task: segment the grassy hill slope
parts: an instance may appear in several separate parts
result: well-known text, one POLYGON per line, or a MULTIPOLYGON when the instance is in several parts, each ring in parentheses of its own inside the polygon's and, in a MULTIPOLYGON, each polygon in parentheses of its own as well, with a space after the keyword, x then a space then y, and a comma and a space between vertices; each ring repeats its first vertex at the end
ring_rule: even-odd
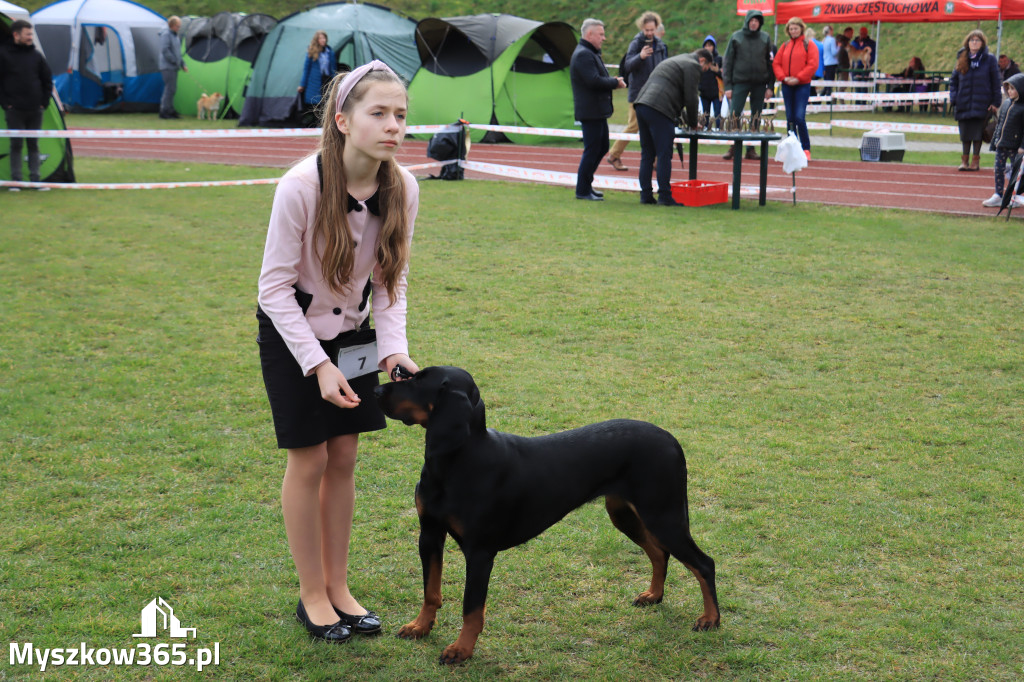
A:
MULTIPOLYGON (((429 0, 383 0, 379 3, 416 19, 434 16, 452 16, 490 12, 503 12, 542 21, 564 21, 577 28, 585 17, 594 16, 605 21, 609 38, 604 50, 607 63, 617 63, 636 30, 634 22, 639 13, 636 4, 622 0, 599 0, 582 8, 576 0, 429 0)), ((920 56, 928 70, 951 70, 957 49, 967 32, 979 26, 986 33, 994 52, 997 32, 996 22, 960 22, 936 24, 882 24, 879 44, 880 66, 886 72, 902 71, 911 56, 920 56)), ((672 54, 697 49, 707 34, 712 34, 721 42, 742 25, 735 13, 736 4, 731 0, 680 0, 672 3, 649 3, 645 7, 661 13, 667 29, 666 41, 672 54)), ((304 7, 288 0, 255 0, 234 3, 212 0, 143 0, 144 4, 165 15, 208 15, 221 11, 263 12, 281 18, 304 7)), ((1024 64, 1024 33, 1021 21, 1004 24, 1001 51, 1024 64)), ((19 3, 32 11, 47 4, 47 0, 32 0, 19 3)), ((766 29, 778 36, 784 36, 781 26, 776 34, 773 20, 769 20, 766 29)))

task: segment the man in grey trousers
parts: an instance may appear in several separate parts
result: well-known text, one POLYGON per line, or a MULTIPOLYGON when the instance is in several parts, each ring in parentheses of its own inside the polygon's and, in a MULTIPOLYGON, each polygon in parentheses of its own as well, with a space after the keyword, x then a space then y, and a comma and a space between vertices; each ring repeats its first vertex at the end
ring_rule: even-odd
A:
POLYGON ((174 98, 177 87, 177 74, 178 70, 187 71, 181 52, 181 45, 178 33, 181 23, 180 17, 172 16, 167 20, 167 27, 161 30, 159 36, 160 46, 158 58, 158 64, 163 80, 163 89, 158 116, 162 119, 175 119, 180 117, 174 109, 174 98))

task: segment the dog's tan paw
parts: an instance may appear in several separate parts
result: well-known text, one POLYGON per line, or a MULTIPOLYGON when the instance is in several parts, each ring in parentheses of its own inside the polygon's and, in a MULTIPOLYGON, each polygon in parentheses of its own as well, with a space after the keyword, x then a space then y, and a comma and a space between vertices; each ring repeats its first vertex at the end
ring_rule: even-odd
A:
POLYGON ((719 628, 720 624, 720 618, 715 618, 713 619, 702 615, 696 622, 692 629, 694 631, 707 631, 719 628))
POLYGON ((439 662, 444 665, 457 665, 463 663, 469 659, 473 653, 471 649, 467 651, 456 644, 452 644, 445 648, 442 653, 439 662))
POLYGON ((408 640, 418 640, 423 638, 430 632, 431 628, 421 626, 414 621, 401 627, 396 635, 400 638, 408 640))
POLYGON ((634 599, 633 605, 639 607, 643 607, 662 603, 663 595, 656 595, 649 590, 643 592, 634 599))

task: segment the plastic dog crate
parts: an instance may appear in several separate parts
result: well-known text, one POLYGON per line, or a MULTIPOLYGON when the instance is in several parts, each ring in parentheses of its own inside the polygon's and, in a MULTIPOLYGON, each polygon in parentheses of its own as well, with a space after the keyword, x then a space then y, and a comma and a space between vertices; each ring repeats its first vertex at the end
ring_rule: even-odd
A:
POLYGON ((878 162, 903 161, 905 149, 905 139, 903 134, 884 131, 864 133, 860 148, 861 161, 878 162))
POLYGON ((728 183, 693 180, 671 182, 672 196, 675 201, 689 207, 701 206, 728 202, 728 183))

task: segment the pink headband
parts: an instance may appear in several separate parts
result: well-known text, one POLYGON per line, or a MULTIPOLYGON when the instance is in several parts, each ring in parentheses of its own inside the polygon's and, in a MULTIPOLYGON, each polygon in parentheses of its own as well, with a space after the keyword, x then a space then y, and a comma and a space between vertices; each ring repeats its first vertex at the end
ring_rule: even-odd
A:
POLYGON ((378 60, 374 60, 353 70, 343 79, 339 87, 336 103, 336 111, 341 112, 344 104, 350 93, 363 77, 368 73, 372 71, 386 71, 396 75, 394 71, 383 62, 378 60))

